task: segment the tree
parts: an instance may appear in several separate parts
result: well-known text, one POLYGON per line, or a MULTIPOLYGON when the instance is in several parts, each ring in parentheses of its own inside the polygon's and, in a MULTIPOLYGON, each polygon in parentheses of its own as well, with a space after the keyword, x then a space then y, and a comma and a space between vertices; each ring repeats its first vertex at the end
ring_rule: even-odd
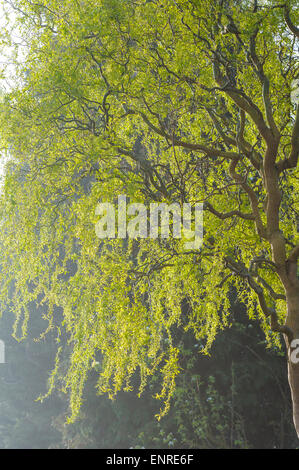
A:
MULTIPOLYGON (((1 118, 2 140, 11 155, 2 196, 1 269, 4 274, 1 289, 3 299, 12 288, 16 316, 15 335, 20 325, 25 335, 28 321, 28 302, 39 299, 47 306, 49 324, 52 328, 53 306, 61 307, 72 350, 68 371, 64 378, 64 389, 69 390, 73 420, 80 408, 84 382, 99 350, 103 359, 97 388, 111 397, 121 389, 130 390, 130 379, 138 368, 141 378, 140 393, 150 377, 159 367, 163 378, 160 398, 164 403, 160 416, 167 412, 180 368, 180 350, 172 340, 177 328, 193 331, 204 352, 208 351, 218 331, 230 324, 229 294, 234 287, 240 300, 246 303, 249 319, 258 317, 269 345, 281 346, 279 334, 283 334, 289 354, 299 338, 298 223, 298 175, 299 128, 298 105, 291 97, 297 79, 298 11, 294 2, 209 0, 97 1, 40 1, 16 0, 13 6, 19 13, 22 36, 28 48, 23 62, 17 69, 20 84, 3 98, 1 118), (183 239, 128 239, 98 240, 94 230, 97 201, 108 201, 120 194, 127 194, 131 201, 204 204, 204 242, 201 251, 185 250, 183 239), (70 265, 75 266, 74 273, 66 277, 70 265)), ((299 434, 299 366, 287 356, 295 428, 299 434)), ((52 388, 59 368, 57 362, 52 375, 52 388)))

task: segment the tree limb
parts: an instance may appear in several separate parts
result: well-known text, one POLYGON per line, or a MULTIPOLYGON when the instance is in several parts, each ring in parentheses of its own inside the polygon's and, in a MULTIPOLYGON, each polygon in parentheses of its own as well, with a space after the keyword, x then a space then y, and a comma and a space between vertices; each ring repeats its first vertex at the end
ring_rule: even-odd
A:
POLYGON ((255 220, 255 218, 253 214, 249 214, 243 213, 237 210, 233 210, 229 212, 225 213, 220 212, 215 209, 210 203, 206 202, 204 204, 204 209, 206 209, 210 212, 215 215, 219 218, 223 220, 232 217, 236 216, 246 220, 255 220))

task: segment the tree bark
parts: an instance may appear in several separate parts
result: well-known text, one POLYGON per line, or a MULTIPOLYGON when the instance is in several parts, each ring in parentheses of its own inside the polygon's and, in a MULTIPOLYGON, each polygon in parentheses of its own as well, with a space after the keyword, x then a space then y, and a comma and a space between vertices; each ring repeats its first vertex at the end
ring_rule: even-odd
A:
MULTIPOLYGON (((293 330, 293 340, 290 345, 289 341, 286 337, 286 342, 288 353, 288 377, 292 400, 293 410, 293 419, 298 438, 299 438, 299 363, 292 361, 291 355, 295 348, 298 350, 299 340, 299 287, 297 284, 294 289, 293 287, 290 292, 287 292, 287 309, 288 309, 286 325, 293 330), (297 344, 293 348, 292 346, 294 340, 297 340, 297 344)), ((297 361, 299 358, 299 353, 297 353, 297 361)))

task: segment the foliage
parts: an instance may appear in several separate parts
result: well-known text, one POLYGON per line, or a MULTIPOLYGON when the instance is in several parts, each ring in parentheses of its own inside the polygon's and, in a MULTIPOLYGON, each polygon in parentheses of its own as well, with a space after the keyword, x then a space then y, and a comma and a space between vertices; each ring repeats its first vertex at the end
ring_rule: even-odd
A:
POLYGON ((292 167, 297 138, 293 131, 298 125, 290 98, 291 85, 296 75, 295 35, 285 26, 287 14, 292 25, 298 17, 295 1, 288 1, 284 8, 271 1, 258 3, 206 0, 105 1, 41 0, 38 4, 25 0, 16 0, 22 34, 27 46, 25 61, 17 67, 18 82, 15 88, 3 97, 1 105, 1 141, 10 156, 1 201, 1 295, 3 306, 10 292, 16 320, 14 327, 15 338, 24 338, 27 334, 31 301, 46 306, 47 330, 55 329, 59 340, 61 332, 54 320, 54 308, 62 308, 65 333, 71 353, 67 369, 61 375, 58 357, 50 382, 50 390, 57 384, 70 395, 71 421, 79 415, 85 381, 99 354, 101 358, 97 389, 113 397, 118 391, 131 389, 131 379, 140 372, 140 394, 155 373, 161 373, 162 388, 156 395, 162 402, 160 418, 168 411, 180 370, 180 350, 174 340, 177 329, 192 332, 201 346, 200 352, 208 352, 218 332, 231 323, 228 294, 234 287, 239 299, 246 303, 249 319, 259 319, 269 345, 280 347, 278 334, 286 317, 286 302, 278 257, 272 260, 273 238, 269 208, 269 189, 261 169, 264 156, 279 134, 280 188, 282 195, 279 229, 288 248, 296 245, 298 206, 298 179, 294 171, 281 172, 292 167), (108 201, 120 194, 127 194, 133 202, 205 202, 204 243, 201 252, 186 252, 183 239, 98 240, 95 233, 95 209, 99 201, 108 201))
MULTIPOLYGON (((159 375, 155 376, 140 399, 133 393, 120 392, 114 401, 96 394, 97 371, 93 370, 89 375, 84 392, 84 401, 79 415, 75 423, 65 425, 68 404, 66 396, 55 393, 48 399, 41 402, 35 400, 46 388, 48 372, 52 365, 56 347, 50 334, 41 342, 33 341, 32 335, 38 335, 42 329, 41 310, 36 311, 31 304, 32 321, 27 339, 19 343, 11 338, 11 317, 7 312, 0 321, 1 335, 5 340, 7 352, 7 365, 0 364, 0 397, 1 407, 0 430, 0 448, 7 448, 159 448, 293 448, 297 446, 296 437, 290 421, 291 410, 285 377, 286 373, 283 357, 279 357, 278 352, 265 350, 263 338, 256 322, 246 324, 245 308, 235 303, 233 310, 235 322, 233 327, 217 336, 211 351, 211 357, 200 357, 195 353, 199 346, 190 334, 184 334, 181 364, 184 370, 179 376, 176 390, 169 413, 158 422, 154 416, 159 406, 153 396, 159 389, 159 375)), ((67 361, 68 351, 64 350, 61 361, 67 361)), ((137 373, 132 382, 138 387, 137 373)))

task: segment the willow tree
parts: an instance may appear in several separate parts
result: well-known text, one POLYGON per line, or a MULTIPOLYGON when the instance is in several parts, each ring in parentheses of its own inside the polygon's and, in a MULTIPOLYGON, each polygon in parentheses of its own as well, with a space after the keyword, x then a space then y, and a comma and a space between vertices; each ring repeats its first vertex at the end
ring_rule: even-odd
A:
MULTIPOLYGON (((298 178, 299 122, 296 96, 298 31, 296 2, 207 0, 125 0, 41 1, 16 0, 13 5, 19 17, 26 58, 15 68, 18 79, 14 88, 3 98, 1 106, 1 139, 10 156, 1 198, 1 298, 11 295, 16 320, 14 334, 21 337, 26 334, 31 301, 42 303, 51 328, 58 328, 53 309, 60 306, 72 353, 67 371, 60 375, 59 354, 50 381, 50 391, 56 384, 69 393, 73 420, 80 407, 85 379, 100 351, 99 390, 113 396, 121 389, 130 390, 132 376, 140 372, 140 394, 146 385, 149 376, 159 370, 161 377, 161 415, 167 411, 180 369, 180 348, 174 337, 176 329, 192 330, 203 351, 207 353, 218 330, 230 325, 229 293, 233 288, 242 302, 246 304, 249 320, 259 321, 269 347, 280 347, 283 335, 289 352, 299 339, 298 224, 298 178), (201 250, 186 250, 183 239, 120 239, 100 240, 95 233, 96 207, 99 201, 112 202, 119 194, 126 194, 133 202, 204 203, 204 238, 201 250)), ((289 379, 293 403, 295 428, 299 434, 299 365, 288 356, 289 379)))

